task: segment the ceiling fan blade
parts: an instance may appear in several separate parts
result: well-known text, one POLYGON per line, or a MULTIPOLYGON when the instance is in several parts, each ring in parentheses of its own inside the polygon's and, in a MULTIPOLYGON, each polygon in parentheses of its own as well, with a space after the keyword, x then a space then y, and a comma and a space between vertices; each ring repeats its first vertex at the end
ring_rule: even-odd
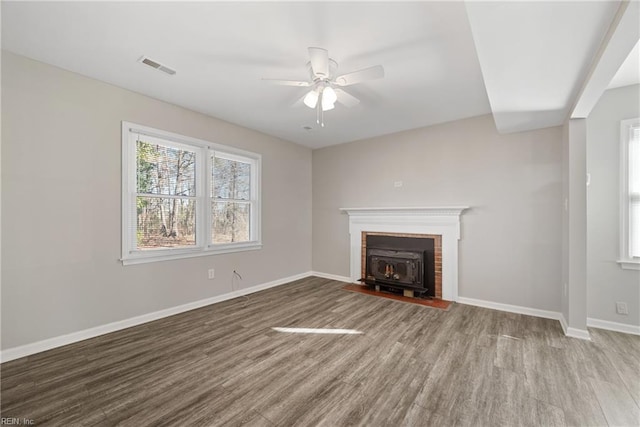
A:
POLYGON ((325 49, 314 47, 309 47, 308 50, 310 58, 311 67, 314 75, 318 77, 329 78, 329 62, 328 51, 325 49))
POLYGON ((267 79, 263 78, 262 80, 267 83, 277 85, 291 86, 302 87, 306 87, 310 86, 310 82, 301 81, 287 80, 271 79, 267 79))
POLYGON ((384 68, 380 65, 367 68, 356 71, 339 76, 335 79, 335 83, 339 86, 347 86, 362 82, 364 81, 376 79, 384 77, 384 68))
POLYGON ((338 88, 334 89, 337 96, 337 101, 349 108, 356 106, 360 102, 358 99, 342 89, 338 88))

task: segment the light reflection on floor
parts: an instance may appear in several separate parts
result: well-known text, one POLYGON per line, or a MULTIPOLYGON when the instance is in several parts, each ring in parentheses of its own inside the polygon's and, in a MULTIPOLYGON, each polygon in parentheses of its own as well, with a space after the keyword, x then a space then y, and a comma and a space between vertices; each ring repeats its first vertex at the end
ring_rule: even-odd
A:
POLYGON ((313 334, 329 334, 352 335, 363 334, 363 332, 358 330, 350 329, 341 329, 319 328, 302 328, 280 327, 273 327, 272 329, 278 332, 294 333, 313 334))

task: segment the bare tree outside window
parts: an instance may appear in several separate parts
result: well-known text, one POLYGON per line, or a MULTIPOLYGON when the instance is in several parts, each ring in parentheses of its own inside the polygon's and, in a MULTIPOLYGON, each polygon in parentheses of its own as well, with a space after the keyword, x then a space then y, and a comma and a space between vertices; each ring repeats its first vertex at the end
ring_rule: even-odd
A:
POLYGON ((212 161, 212 243, 219 243, 245 242, 250 240, 251 194, 251 164, 244 162, 213 156, 212 161))
POLYGON ((259 249, 262 247, 260 224, 261 209, 260 198, 262 156, 259 154, 212 142, 123 121, 122 126, 122 264, 127 265, 259 249))
POLYGON ((192 246, 196 243, 195 225, 196 205, 195 152, 150 143, 137 140, 137 197, 136 201, 137 215, 137 248, 141 249, 192 246))

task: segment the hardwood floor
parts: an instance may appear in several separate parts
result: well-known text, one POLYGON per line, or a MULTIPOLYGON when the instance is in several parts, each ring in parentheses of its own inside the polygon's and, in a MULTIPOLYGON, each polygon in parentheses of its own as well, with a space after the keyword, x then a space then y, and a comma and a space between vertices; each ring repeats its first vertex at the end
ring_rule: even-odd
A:
POLYGON ((640 425, 640 337, 592 329, 592 343, 564 337, 559 322, 457 304, 446 311, 344 291, 342 283, 319 278, 308 278, 282 286, 153 322, 0 365, 2 417, 32 418, 36 425, 216 426, 223 425, 279 426, 334 426, 355 425, 378 426, 474 426, 557 425, 587 426, 640 425))

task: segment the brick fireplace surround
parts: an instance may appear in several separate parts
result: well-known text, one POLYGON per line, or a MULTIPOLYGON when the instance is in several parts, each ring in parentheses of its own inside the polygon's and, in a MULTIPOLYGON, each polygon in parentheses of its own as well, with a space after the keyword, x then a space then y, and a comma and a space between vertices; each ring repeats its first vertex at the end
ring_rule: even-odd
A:
POLYGON ((366 236, 370 234, 387 235, 402 237, 417 237, 434 239, 436 278, 436 297, 449 301, 458 301, 458 241, 460 237, 460 215, 468 206, 455 206, 457 207, 371 208, 341 208, 340 210, 347 213, 349 217, 350 247, 350 277, 354 283, 364 276, 366 249, 366 236))

